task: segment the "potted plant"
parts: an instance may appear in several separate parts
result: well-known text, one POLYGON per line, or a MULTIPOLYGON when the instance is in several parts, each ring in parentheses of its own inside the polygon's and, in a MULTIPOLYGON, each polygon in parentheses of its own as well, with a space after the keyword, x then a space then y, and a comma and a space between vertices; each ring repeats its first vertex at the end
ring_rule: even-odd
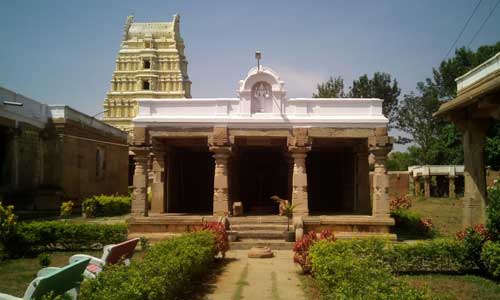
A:
POLYGON ((295 239, 295 230, 290 230, 290 222, 293 216, 294 208, 295 210, 296 205, 291 204, 289 201, 287 201, 283 203, 283 207, 282 214, 287 217, 287 229, 284 233, 284 237, 285 241, 289 242, 293 242, 295 239))

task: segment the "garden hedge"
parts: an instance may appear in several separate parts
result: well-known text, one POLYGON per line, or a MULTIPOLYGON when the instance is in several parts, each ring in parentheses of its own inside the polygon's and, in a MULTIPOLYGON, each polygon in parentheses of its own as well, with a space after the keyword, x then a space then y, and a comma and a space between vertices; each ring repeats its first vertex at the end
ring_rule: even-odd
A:
POLYGON ((4 249, 12 255, 15 256, 23 255, 27 253, 55 250, 77 250, 98 249, 107 244, 119 243, 127 239, 127 228, 125 224, 99 224, 77 223, 65 221, 38 221, 34 222, 22 222, 18 223, 14 234, 9 237, 5 242, 4 249))
POLYGON ((411 272, 457 272, 468 271, 470 267, 466 260, 464 243, 453 239, 436 239, 432 240, 420 241, 410 243, 392 244, 388 244, 385 251, 383 251, 383 259, 390 265, 392 270, 399 273, 411 272))
POLYGON ((313 273, 319 284, 323 299, 364 299, 379 300, 403 299, 407 300, 432 299, 426 292, 412 288, 400 279, 393 275, 391 268, 383 259, 385 242, 376 240, 360 241, 342 241, 331 242, 323 240, 316 243, 311 247, 310 251, 313 273))
POLYGON ((116 216, 130 213, 131 209, 131 196, 105 195, 100 195, 98 196, 93 196, 84 200, 82 203, 82 209, 86 216, 87 217, 116 216))
POLYGON ((417 239, 427 239, 435 237, 438 233, 436 229, 433 225, 431 220, 423 217, 420 213, 406 209, 401 208, 391 211, 391 217, 395 218, 395 223, 394 230, 397 235, 404 236, 408 238, 417 239))
POLYGON ((487 272, 493 277, 500 279, 500 242, 487 241, 484 245, 482 249, 481 258, 487 272))
POLYGON ((142 261, 133 261, 129 267, 123 266, 114 266, 106 268, 96 279, 84 281, 81 287, 79 299, 84 300, 152 300, 161 299, 166 300, 179 298, 187 293, 197 286, 194 282, 210 271, 217 251, 216 240, 212 232, 201 231, 187 234, 161 242, 153 246, 146 254, 142 261))

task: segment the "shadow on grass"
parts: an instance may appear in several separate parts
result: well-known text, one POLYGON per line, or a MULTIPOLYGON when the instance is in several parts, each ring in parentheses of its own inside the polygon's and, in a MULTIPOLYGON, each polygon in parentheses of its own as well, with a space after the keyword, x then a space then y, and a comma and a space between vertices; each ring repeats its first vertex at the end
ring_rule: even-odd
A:
POLYGON ((213 266, 211 266, 211 270, 206 275, 199 279, 193 282, 192 287, 193 285, 194 289, 186 292, 186 294, 179 297, 179 299, 184 300, 207 300, 206 295, 212 293, 216 288, 217 279, 224 271, 226 266, 233 262, 238 260, 235 258, 217 258, 213 266))
POLYGON ((306 274, 302 272, 299 272, 298 275, 301 285, 302 290, 303 290, 307 300, 317 300, 321 299, 321 295, 320 290, 318 283, 311 274, 306 274))

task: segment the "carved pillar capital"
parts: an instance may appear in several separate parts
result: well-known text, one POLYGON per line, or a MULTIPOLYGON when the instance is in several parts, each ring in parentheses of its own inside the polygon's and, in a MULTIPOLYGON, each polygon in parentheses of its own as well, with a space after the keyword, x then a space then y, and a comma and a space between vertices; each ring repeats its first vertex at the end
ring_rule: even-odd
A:
POLYGON ((230 144, 230 140, 228 131, 227 127, 213 127, 213 132, 209 135, 208 139, 208 143, 210 147, 225 146, 229 146, 230 144))

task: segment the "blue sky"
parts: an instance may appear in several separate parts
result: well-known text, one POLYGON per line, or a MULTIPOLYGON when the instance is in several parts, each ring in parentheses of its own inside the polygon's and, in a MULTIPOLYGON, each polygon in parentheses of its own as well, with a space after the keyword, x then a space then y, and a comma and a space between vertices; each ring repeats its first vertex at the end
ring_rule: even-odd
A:
MULTIPOLYGON (((45 103, 65 103, 91 115, 102 111, 102 103, 109 86, 126 16, 133 13, 137 22, 170 21, 175 13, 181 14, 181 32, 186 44, 186 53, 189 63, 188 73, 193 83, 193 97, 235 97, 238 82, 255 63, 253 53, 257 49, 263 52, 263 64, 276 70, 284 81, 291 97, 308 97, 314 92, 316 84, 333 76, 343 76, 348 86, 354 78, 366 73, 371 74, 376 71, 388 72, 397 78, 404 93, 410 92, 417 82, 431 75, 432 68, 439 64, 477 2, 472 0, 376 1, 200 1, 151 0, 145 1, 63 0, 5 1, 0 2, 0 85, 45 103)), ((471 46, 474 50, 479 45, 500 41, 500 7, 494 14, 471 46)), ((458 45, 466 45, 497 0, 484 0, 458 45)))

